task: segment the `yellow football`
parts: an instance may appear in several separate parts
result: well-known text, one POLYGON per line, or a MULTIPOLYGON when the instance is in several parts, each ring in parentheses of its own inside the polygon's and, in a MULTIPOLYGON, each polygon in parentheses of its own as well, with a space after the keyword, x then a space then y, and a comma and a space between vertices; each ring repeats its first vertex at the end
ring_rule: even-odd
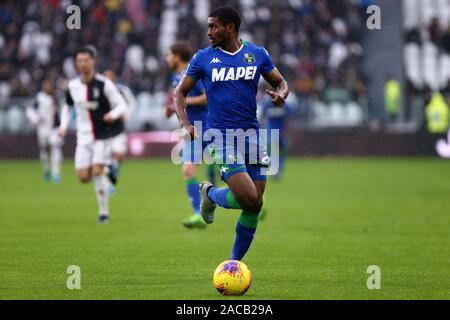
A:
POLYGON ((235 260, 226 260, 219 265, 215 270, 213 279, 214 285, 218 292, 224 295, 231 296, 235 296, 242 295, 247 292, 251 284, 252 278, 251 272, 248 268, 243 262, 235 260))

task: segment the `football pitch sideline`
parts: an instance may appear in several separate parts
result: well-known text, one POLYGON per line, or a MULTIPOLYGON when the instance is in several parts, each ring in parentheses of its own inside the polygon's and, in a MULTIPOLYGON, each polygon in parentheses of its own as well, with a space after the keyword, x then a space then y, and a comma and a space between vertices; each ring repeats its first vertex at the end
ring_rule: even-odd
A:
POLYGON ((219 263, 229 258, 239 211, 217 209, 215 222, 204 230, 184 228, 180 222, 191 213, 179 167, 166 160, 129 160, 124 164, 117 190, 111 199, 111 222, 105 226, 97 222, 97 207, 92 184, 82 185, 76 179, 72 161, 66 161, 63 165, 61 186, 43 182, 38 161, 0 161, 0 299, 450 299, 450 162, 437 159, 309 159, 291 158, 287 163, 284 179, 280 182, 268 181, 264 206, 269 210, 265 220, 260 222, 253 244, 244 260, 253 275, 252 286, 244 296, 233 298, 221 297, 213 287, 212 278, 214 270, 219 263), (81 289, 67 289, 68 266, 79 266, 81 289), (370 265, 379 267, 378 279, 379 289, 369 289, 372 275, 370 265))

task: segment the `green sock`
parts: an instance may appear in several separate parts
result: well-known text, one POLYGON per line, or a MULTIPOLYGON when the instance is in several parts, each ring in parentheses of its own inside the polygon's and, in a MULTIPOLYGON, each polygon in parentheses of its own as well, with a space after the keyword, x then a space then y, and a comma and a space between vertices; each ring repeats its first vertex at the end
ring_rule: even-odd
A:
POLYGON ((241 213, 239 221, 240 224, 248 228, 252 228, 256 229, 259 219, 259 214, 243 210, 241 213))
POLYGON ((187 185, 199 185, 199 180, 195 177, 191 178, 185 180, 187 185))
POLYGON ((228 193, 227 191, 226 199, 227 203, 229 207, 229 208, 234 209, 241 209, 240 205, 239 205, 230 189, 228 193))

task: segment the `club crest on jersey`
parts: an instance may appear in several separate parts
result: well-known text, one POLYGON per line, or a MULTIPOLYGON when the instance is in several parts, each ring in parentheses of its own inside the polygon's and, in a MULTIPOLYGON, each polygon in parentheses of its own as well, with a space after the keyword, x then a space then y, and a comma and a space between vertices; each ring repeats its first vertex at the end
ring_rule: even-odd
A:
POLYGON ((256 61, 255 57, 253 53, 244 53, 244 61, 247 63, 251 64, 256 62, 256 61))

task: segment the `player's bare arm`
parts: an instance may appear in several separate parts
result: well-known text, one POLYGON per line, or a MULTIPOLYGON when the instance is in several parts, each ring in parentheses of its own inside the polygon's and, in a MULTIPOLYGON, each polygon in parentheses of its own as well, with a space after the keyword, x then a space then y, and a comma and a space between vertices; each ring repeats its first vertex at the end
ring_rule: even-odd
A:
POLYGON ((186 97, 186 104, 188 105, 203 106, 207 105, 207 97, 205 92, 204 92, 200 95, 196 96, 192 96, 186 97))
MULTIPOLYGON (((202 106, 206 106, 207 104, 207 98, 206 93, 202 93, 201 95, 197 96, 192 96, 186 97, 186 105, 202 106)), ((170 104, 169 104, 165 106, 165 114, 166 118, 170 118, 175 111, 174 106, 170 104)))
POLYGON ((125 114, 127 109, 127 104, 125 100, 117 88, 115 84, 114 84, 109 80, 105 82, 105 94, 109 101, 112 107, 111 111, 105 114, 103 120, 108 123, 111 123, 115 121, 125 114))
POLYGON ((181 128, 186 131, 186 134, 189 134, 191 140, 197 137, 197 134, 194 126, 190 122, 186 113, 187 95, 193 88, 196 82, 197 81, 188 76, 184 75, 174 91, 174 106, 181 128))
POLYGON ((164 114, 166 118, 170 118, 175 111, 174 109, 173 102, 173 87, 171 87, 167 90, 167 94, 168 100, 167 98, 167 103, 164 107, 164 114))
POLYGON ((274 68, 273 70, 266 75, 263 75, 264 79, 275 89, 275 91, 266 89, 266 93, 272 98, 272 103, 277 106, 282 107, 285 103, 285 101, 289 94, 289 90, 288 85, 286 81, 280 73, 278 69, 274 68))
POLYGON ((108 123, 111 123, 115 121, 116 120, 118 119, 114 117, 109 113, 107 113, 106 115, 105 113, 103 120, 108 123))
POLYGON ((60 118, 61 116, 60 126, 58 132, 58 136, 63 139, 66 135, 68 126, 69 126, 70 120, 70 106, 66 104, 64 104, 61 110, 61 113, 60 118))

